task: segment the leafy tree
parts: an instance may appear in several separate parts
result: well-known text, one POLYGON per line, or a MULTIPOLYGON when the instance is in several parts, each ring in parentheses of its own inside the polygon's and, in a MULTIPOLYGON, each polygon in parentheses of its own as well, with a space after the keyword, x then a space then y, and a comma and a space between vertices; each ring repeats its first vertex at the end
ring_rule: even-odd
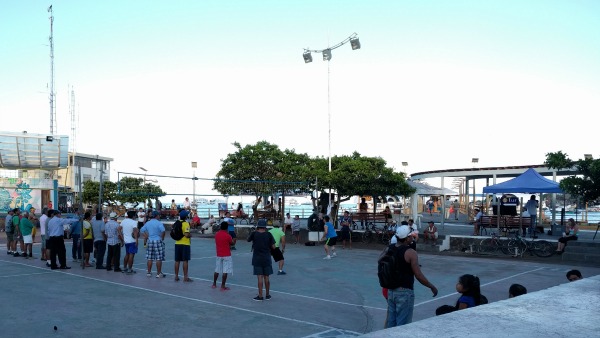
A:
POLYGON ((560 170, 570 168, 575 168, 580 173, 577 175, 569 176, 561 180, 560 185, 562 190, 572 195, 579 197, 585 203, 594 201, 600 198, 600 160, 590 159, 571 160, 567 155, 559 151, 555 153, 547 153, 546 158, 545 165, 550 168, 560 170))
MULTIPOLYGON (((101 183, 89 180, 83 183, 82 199, 83 203, 95 205, 98 201, 100 184, 101 183)), ((118 203, 117 196, 117 184, 113 182, 109 181, 103 181, 102 188, 102 203, 110 206, 114 205, 118 203)))
MULTIPOLYGON (((282 151, 276 146, 265 141, 261 141, 256 144, 243 147, 237 142, 233 144, 237 149, 236 153, 229 154, 222 162, 221 168, 217 174, 218 179, 214 184, 214 189, 223 194, 253 194, 258 197, 266 194, 286 190, 287 194, 318 190, 323 192, 332 189, 337 192, 336 206, 356 195, 384 196, 389 195, 408 195, 413 193, 414 189, 407 184, 403 173, 396 172, 391 168, 386 167, 386 161, 378 157, 364 157, 355 152, 350 156, 338 156, 332 157, 332 172, 328 168, 328 159, 321 157, 311 158, 305 154, 298 154, 293 150, 282 151)), ((338 214, 334 208, 331 214, 338 214)), ((314 207, 317 201, 313 200, 314 207)))
MULTIPOLYGON (((143 178, 123 177, 118 184, 110 181, 104 181, 102 188, 102 202, 109 206, 127 203, 131 203, 137 205, 148 198, 154 198, 167 195, 160 187, 151 183, 144 184, 143 178)), ((86 181, 83 185, 82 199, 84 203, 91 204, 96 204, 98 200, 100 182, 86 181)))
POLYGON ((266 194, 287 191, 291 192, 307 185, 299 181, 307 176, 306 164, 310 162, 308 155, 297 154, 292 150, 281 151, 278 146, 265 141, 261 141, 256 144, 243 147, 237 142, 233 143, 237 151, 228 155, 222 161, 221 168, 217 174, 218 179, 213 184, 214 189, 225 195, 250 194, 258 197, 266 194))

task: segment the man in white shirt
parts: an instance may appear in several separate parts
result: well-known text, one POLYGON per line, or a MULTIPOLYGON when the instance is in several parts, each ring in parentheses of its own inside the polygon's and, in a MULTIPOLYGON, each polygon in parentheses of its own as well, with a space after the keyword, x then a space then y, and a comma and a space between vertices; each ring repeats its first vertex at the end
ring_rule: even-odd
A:
POLYGON ((474 226, 474 236, 479 236, 479 234, 480 220, 483 215, 483 213, 480 209, 476 208, 475 210, 477 213, 475 217, 474 226))
POLYGON ((529 214, 530 216, 531 221, 529 228, 529 232, 530 236, 535 236, 534 233, 537 217, 537 209, 539 205, 535 195, 531 195, 530 200, 526 203, 525 208, 529 214))
POLYGON ((125 251, 126 251, 123 264, 124 266, 124 272, 127 274, 132 274, 136 272, 132 268, 134 260, 134 257, 138 250, 138 238, 139 230, 137 226, 137 223, 134 219, 136 215, 136 211, 129 211, 126 213, 126 217, 121 223, 123 233, 123 237, 125 245, 125 251))

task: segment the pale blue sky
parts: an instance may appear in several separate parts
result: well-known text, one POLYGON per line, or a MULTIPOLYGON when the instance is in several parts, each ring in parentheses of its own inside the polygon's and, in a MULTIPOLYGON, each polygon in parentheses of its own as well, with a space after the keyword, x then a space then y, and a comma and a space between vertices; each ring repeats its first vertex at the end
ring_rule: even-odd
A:
POLYGON ((49 132, 49 108, 47 86, 50 75, 48 6, 53 3, 58 131, 70 136, 68 84, 74 87, 79 120, 76 151, 115 158, 113 169, 134 172, 140 165, 159 175, 192 175, 190 161, 198 161, 197 177, 213 177, 224 155, 234 150, 230 143, 253 144, 262 139, 313 156, 328 156, 328 120, 327 63, 313 53, 314 63, 303 63, 302 48, 319 49, 338 43, 356 31, 363 48, 353 52, 348 44, 334 51, 330 65, 331 154, 344 155, 355 150, 366 156, 381 156, 400 172, 402 162, 409 162, 408 172, 470 167, 472 157, 479 157, 481 166, 542 164, 546 153, 562 150, 577 160, 586 152, 598 157, 595 119, 600 109, 600 1, 425 1, 36 1, 1 0, 0 5, 0 112, 3 131, 49 132))

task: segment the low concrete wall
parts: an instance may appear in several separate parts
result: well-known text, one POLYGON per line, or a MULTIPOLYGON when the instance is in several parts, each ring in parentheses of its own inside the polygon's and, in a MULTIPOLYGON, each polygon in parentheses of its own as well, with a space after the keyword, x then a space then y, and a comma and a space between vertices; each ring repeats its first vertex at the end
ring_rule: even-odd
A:
POLYGON ((404 336, 419 337, 553 337, 598 337, 600 330, 600 275, 573 282, 566 282, 558 286, 510 299, 508 299, 423 320, 402 326, 373 332, 362 337, 400 337, 404 336))

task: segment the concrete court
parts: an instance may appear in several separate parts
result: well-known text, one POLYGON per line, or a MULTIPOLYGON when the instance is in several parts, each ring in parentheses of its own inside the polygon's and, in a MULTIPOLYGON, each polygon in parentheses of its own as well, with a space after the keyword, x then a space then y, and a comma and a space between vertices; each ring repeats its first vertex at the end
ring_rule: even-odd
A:
MULTIPOLYGON (((310 247, 288 244, 285 252, 287 276, 271 276, 272 300, 260 302, 251 300, 256 294, 256 277, 252 275, 250 245, 243 240, 238 243, 234 256, 234 273, 228 280, 231 291, 222 292, 211 288, 214 265, 214 239, 194 237, 192 241, 192 260, 190 264, 190 276, 194 279, 193 283, 173 282, 173 240, 167 238, 167 260, 163 266, 167 279, 146 278, 143 247, 136 256, 137 274, 129 275, 90 268, 83 269, 68 259, 71 270, 50 270, 39 258, 39 245, 34 246, 35 260, 5 255, 0 256, 0 287, 3 303, 0 312, 2 336, 21 337, 69 337, 86 334, 104 337, 126 332, 129 337, 170 335, 204 337, 350 337, 383 329, 386 306, 376 276, 376 260, 381 250, 367 249, 338 250, 338 257, 328 261, 323 259, 323 246, 310 247), (59 329, 53 333, 55 324, 59 329)), ((424 274, 439 288, 439 295, 433 299, 430 290, 415 282, 416 301, 413 322, 434 316, 435 307, 445 304, 453 304, 456 300, 455 284, 460 274, 469 273, 479 275, 483 292, 491 302, 507 299, 509 286, 513 283, 523 284, 531 292, 566 283, 565 271, 575 267, 514 259, 496 259, 460 256, 430 255, 420 253, 420 260, 424 274)), ((600 268, 579 267, 585 277, 600 274, 600 268)), ((67 242, 67 257, 70 257, 70 243, 67 242)))

